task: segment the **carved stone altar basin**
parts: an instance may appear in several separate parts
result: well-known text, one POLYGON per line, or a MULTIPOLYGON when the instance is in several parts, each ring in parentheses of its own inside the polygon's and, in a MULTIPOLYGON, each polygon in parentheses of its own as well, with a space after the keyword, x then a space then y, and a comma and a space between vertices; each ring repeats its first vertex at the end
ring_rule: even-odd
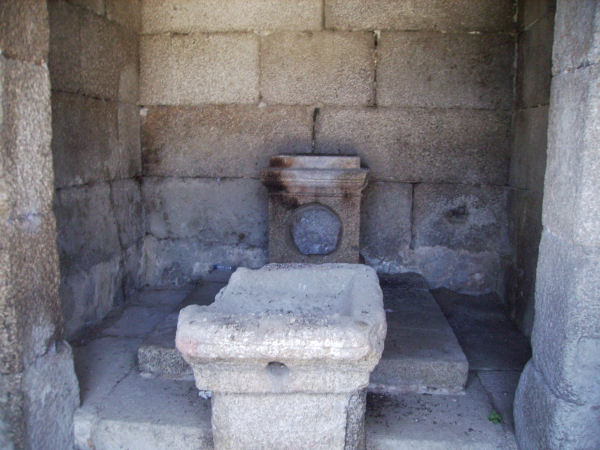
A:
POLYGON ((369 384, 369 375, 381 357, 386 331, 386 324, 381 291, 376 273, 370 267, 351 264, 306 265, 302 264, 270 264, 258 270, 239 269, 233 274, 229 283, 209 306, 188 306, 180 312, 175 345, 193 369, 197 388, 212 391, 212 423, 215 448, 359 448, 364 446, 364 388, 369 384))

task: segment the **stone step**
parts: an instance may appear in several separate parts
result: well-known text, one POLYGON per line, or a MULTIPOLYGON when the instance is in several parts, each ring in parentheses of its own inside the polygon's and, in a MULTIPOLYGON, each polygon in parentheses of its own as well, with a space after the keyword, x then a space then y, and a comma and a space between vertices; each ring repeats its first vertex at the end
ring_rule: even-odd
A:
MULTIPOLYGON (((82 403, 74 418, 75 443, 77 449, 130 450, 165 449, 213 449, 210 400, 199 397, 193 382, 142 376, 135 366, 135 353, 141 339, 134 337, 102 337, 75 349, 75 361, 80 382, 82 403)), ((447 395, 397 394, 369 394, 367 399, 366 430, 367 449, 516 449, 513 433, 505 424, 493 424, 488 418, 494 406, 478 375, 472 374, 463 393, 447 395)))
MULTIPOLYGON (((369 390, 381 393, 458 393, 464 388, 468 374, 468 362, 453 332, 428 288, 426 282, 420 275, 408 273, 381 278, 388 328, 382 359, 372 374, 369 390)), ((174 344, 178 313, 174 312, 152 331, 138 349, 138 365, 140 372, 174 379, 193 379, 191 370, 181 357, 174 344)), ((211 304, 216 294, 225 283, 221 281, 209 281, 192 291, 182 303, 181 308, 190 304, 211 304)))

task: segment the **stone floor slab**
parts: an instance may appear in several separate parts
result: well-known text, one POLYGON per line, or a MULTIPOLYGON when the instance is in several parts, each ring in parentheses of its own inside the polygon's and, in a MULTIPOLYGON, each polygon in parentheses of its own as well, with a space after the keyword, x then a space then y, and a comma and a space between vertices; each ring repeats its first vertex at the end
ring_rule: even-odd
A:
POLYGON ((510 319, 506 307, 495 294, 472 296, 456 293, 444 288, 433 290, 432 292, 443 311, 468 359, 470 368, 474 370, 515 370, 520 371, 531 356, 531 350, 527 339, 510 319))
POLYGON ((427 287, 425 280, 417 274, 408 274, 382 277, 381 283, 384 294, 388 330, 382 359, 371 375, 370 390, 375 392, 402 393, 406 392, 451 393, 462 391, 467 379, 469 366, 465 356, 453 332, 427 287))
POLYGON ((421 395, 417 394, 389 395, 370 394, 367 399, 367 412, 366 425, 368 449, 437 449, 442 450, 476 449, 480 450, 493 449, 517 449, 514 436, 500 424, 495 424, 489 421, 489 415, 494 408, 476 376, 470 376, 464 395, 421 395))

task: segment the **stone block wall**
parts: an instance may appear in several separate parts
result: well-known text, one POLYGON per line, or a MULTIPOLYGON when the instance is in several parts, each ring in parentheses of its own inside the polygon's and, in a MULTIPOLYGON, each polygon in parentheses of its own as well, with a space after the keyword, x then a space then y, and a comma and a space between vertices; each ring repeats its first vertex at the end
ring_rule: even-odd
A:
POLYGON ((140 119, 138 102, 139 70, 138 41, 140 10, 137 0, 114 0, 78 1, 50 0, 48 4, 50 29, 49 69, 52 88, 52 152, 54 163, 56 196, 54 208, 57 222, 61 273, 60 292, 67 336, 72 336, 85 325, 98 321, 139 285, 139 269, 143 239, 141 191, 139 179, 141 172, 140 119))
POLYGON ((258 178, 259 169, 267 166, 269 156, 279 153, 358 154, 372 176, 362 204, 361 252, 366 262, 385 272, 415 270, 424 274, 433 286, 446 286, 466 292, 503 291, 503 276, 510 249, 507 230, 508 177, 515 41, 512 0, 449 1, 445 0, 408 1, 308 0, 240 1, 142 0, 140 47, 140 89, 143 177, 142 199, 146 215, 143 266, 143 283, 154 285, 183 283, 201 277, 214 263, 259 266, 267 261, 266 193, 258 178))
POLYGON ((50 79, 48 67, 48 12, 44 1, 5 0, 0 3, 0 448, 70 448, 72 444, 73 413, 79 402, 77 381, 70 347, 64 342, 59 293, 59 263, 56 242, 56 223, 52 208, 54 194, 51 146, 51 122, 50 79))
POLYGON ((506 298, 511 307, 513 317, 525 335, 530 335, 533 323, 536 268, 538 256, 538 249, 542 230, 541 217, 547 142, 548 116, 548 108, 550 96, 552 49, 554 26, 555 0, 525 0, 519 2, 518 21, 518 54, 516 84, 516 105, 513 121, 511 162, 509 180, 510 187, 509 198, 509 229, 510 237, 515 249, 514 258, 507 273, 506 298))

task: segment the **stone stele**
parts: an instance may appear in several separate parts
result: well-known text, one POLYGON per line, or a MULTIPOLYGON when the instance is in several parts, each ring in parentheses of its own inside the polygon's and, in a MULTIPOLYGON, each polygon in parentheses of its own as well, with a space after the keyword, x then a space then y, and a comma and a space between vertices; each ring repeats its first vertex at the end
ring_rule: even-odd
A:
POLYGON ((191 305, 181 310, 176 333, 176 346, 193 370, 198 389, 212 391, 212 426, 215 448, 302 448, 351 449, 364 448, 364 433, 365 389, 369 382, 369 375, 381 357, 387 328, 381 292, 376 272, 368 266, 352 264, 269 264, 258 270, 238 269, 232 276, 227 286, 219 292, 214 303, 208 306, 191 305))
POLYGON ((360 168, 360 158, 356 156, 324 155, 278 155, 271 157, 269 167, 261 172, 262 181, 269 191, 269 261, 277 263, 293 262, 312 263, 357 263, 359 259, 359 231, 361 192, 366 185, 368 169, 360 168))

